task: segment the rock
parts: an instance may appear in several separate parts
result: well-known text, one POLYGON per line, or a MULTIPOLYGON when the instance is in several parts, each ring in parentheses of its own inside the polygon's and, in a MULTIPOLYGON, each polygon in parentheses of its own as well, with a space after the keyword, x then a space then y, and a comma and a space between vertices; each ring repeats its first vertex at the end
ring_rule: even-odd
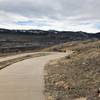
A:
POLYGON ((69 90, 70 88, 71 87, 67 84, 64 84, 63 87, 65 90, 69 90))
POLYGON ((47 100, 54 100, 52 96, 48 96, 47 100))
POLYGON ((62 85, 66 82, 62 81, 58 81, 60 82, 56 82, 55 85, 58 86, 64 86, 62 85))

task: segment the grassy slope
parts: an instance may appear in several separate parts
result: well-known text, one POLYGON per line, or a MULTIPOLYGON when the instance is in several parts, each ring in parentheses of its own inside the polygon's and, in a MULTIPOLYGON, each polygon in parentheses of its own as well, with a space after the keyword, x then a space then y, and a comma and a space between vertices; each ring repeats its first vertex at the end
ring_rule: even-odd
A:
POLYGON ((57 45, 44 49, 42 50, 45 51, 59 51, 63 52, 67 50, 65 49, 69 49, 74 51, 78 51, 78 53, 81 48, 83 52, 83 49, 88 49, 88 45, 90 47, 91 46, 92 47, 96 47, 97 44, 97 47, 100 43, 100 41, 98 40, 86 40, 84 41, 76 41, 68 42, 63 44, 57 45))
MULTIPOLYGON (((45 93, 47 97, 47 100, 72 100, 76 98, 82 97, 86 97, 87 99, 88 100, 100 100, 99 96, 98 98, 99 93, 98 92, 100 88, 100 41, 96 41, 87 40, 89 41, 85 41, 77 42, 65 43, 60 50, 64 50, 65 48, 70 49, 76 51, 71 55, 62 59, 58 60, 52 61, 45 67, 45 73, 46 71, 45 78, 45 93), (93 99, 90 99, 91 98, 93 99)), ((56 45, 56 49, 57 51, 57 47, 56 45)), ((59 45, 58 47, 60 47, 59 45)))

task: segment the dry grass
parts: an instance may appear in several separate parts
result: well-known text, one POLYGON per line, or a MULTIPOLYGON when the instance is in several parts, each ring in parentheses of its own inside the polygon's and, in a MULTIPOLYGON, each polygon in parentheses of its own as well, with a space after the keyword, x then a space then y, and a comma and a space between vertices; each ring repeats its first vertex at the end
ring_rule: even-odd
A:
MULTIPOLYGON (((46 97, 51 96, 52 96, 53 99, 51 100, 74 100, 74 99, 83 97, 84 98, 88 98, 85 100, 100 100, 99 94, 100 84, 100 41, 96 41, 96 40, 94 41, 83 41, 79 44, 78 42, 78 44, 71 47, 68 47, 68 49, 75 50, 76 52, 69 56, 64 58, 57 61, 53 61, 46 65, 45 70, 46 74, 45 75, 45 93, 46 97)), ((48 98, 46 99, 48 100, 48 98)))
POLYGON ((65 52, 67 48, 69 51, 69 49, 75 51, 79 52, 80 50, 81 52, 81 48, 83 52, 84 48, 86 51, 86 49, 90 49, 90 47, 93 48, 95 48, 97 44, 97 47, 100 47, 100 41, 98 40, 86 40, 84 41, 76 41, 68 42, 63 44, 57 45, 47 48, 43 49, 43 51, 58 51, 65 52))

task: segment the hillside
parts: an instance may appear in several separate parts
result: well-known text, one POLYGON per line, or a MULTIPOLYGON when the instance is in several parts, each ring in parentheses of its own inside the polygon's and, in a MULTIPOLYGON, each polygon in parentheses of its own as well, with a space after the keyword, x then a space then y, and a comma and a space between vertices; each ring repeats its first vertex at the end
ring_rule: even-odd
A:
POLYGON ((47 31, 41 30, 12 30, 4 29, 0 29, 0 51, 1 53, 14 52, 20 52, 30 50, 35 50, 35 51, 45 48, 58 44, 64 43, 70 41, 83 40, 95 38, 99 38, 100 36, 99 36, 100 34, 99 33, 92 35, 94 34, 90 34, 83 32, 79 32, 63 31, 57 31, 51 30, 47 31))
MULTIPOLYGON (((61 49, 60 46, 62 45, 58 46, 60 51, 61 50, 67 48, 65 49, 70 49, 74 51, 75 52, 71 55, 64 58, 58 60, 52 61, 48 64, 46 65, 45 70, 45 93, 47 100, 49 100, 48 98, 52 98, 50 100, 81 100, 76 98, 85 98, 83 100, 100 100, 100 41, 97 40, 93 41, 89 40, 87 41, 78 41, 74 43, 74 42, 69 44, 69 43, 64 44, 64 47, 63 45, 61 49)), ((56 48, 57 50, 57 45, 56 48)))
POLYGON ((100 41, 97 39, 87 39, 85 40, 72 41, 70 42, 62 43, 58 45, 56 45, 43 49, 43 51, 53 51, 58 52, 56 51, 61 52, 66 52, 67 49, 70 50, 78 52, 78 53, 81 52, 81 49, 83 53, 83 50, 89 49, 90 47, 93 48, 97 46, 97 48, 100 43, 100 41))

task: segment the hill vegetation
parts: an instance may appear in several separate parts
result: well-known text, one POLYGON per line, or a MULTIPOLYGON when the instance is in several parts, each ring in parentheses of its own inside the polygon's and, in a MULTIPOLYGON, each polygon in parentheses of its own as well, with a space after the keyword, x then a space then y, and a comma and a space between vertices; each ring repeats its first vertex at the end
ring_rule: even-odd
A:
POLYGON ((58 60, 52 61, 50 63, 46 65, 45 70, 45 93, 47 100, 49 100, 49 98, 51 98, 50 100, 100 100, 100 41, 98 40, 88 40, 86 41, 81 41, 71 42, 49 48, 49 50, 54 50, 55 47, 57 51, 58 50, 63 51, 63 50, 68 49, 73 50, 74 52, 73 54, 64 58, 58 60), (83 99, 76 99, 78 98, 85 98, 83 99))
POLYGON ((91 34, 83 32, 79 32, 65 31, 58 31, 50 30, 46 31, 42 30, 12 30, 4 29, 0 29, 0 53, 20 52, 31 51, 37 51, 42 49, 45 48, 55 45, 65 43, 71 41, 82 40, 91 39, 89 38, 94 39, 98 39, 100 38, 100 34, 99 33, 95 34, 91 34))

